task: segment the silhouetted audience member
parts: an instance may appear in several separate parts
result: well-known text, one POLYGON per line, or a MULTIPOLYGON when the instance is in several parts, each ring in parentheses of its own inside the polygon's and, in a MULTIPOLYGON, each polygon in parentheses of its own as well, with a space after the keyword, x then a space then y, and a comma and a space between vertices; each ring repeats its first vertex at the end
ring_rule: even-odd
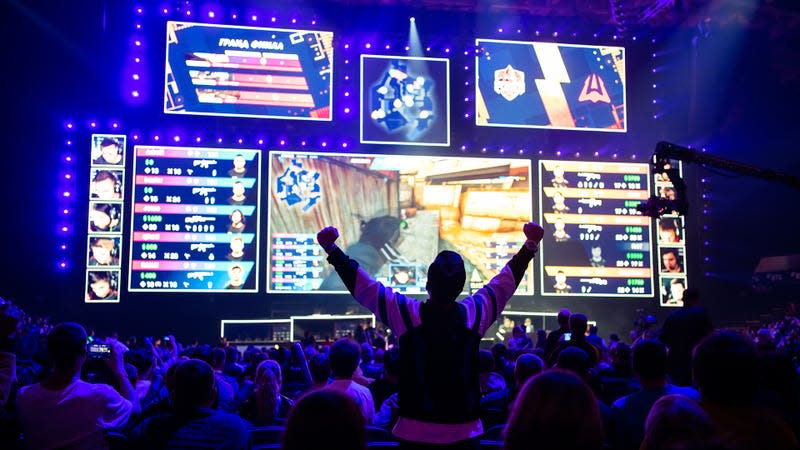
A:
POLYGON ((797 441, 790 427, 774 411, 753 405, 758 379, 757 369, 758 365, 756 348, 752 342, 738 333, 731 331, 718 331, 703 339, 694 350, 693 363, 693 371, 695 382, 701 395, 701 406, 710 415, 724 442, 745 450, 769 449, 774 450, 797 448, 797 441))
POLYGON ((538 450, 559 450, 566 449, 599 450, 602 446, 604 435, 603 428, 595 397, 589 387, 579 378, 570 372, 556 369, 536 375, 525 384, 515 403, 505 433, 504 450, 528 450, 534 448, 538 450))
POLYGON ((81 369, 87 357, 87 335, 83 327, 75 323, 64 323, 57 326, 47 335, 46 348, 54 368, 49 377, 40 383, 24 387, 19 391, 17 399, 17 410, 26 445, 30 448, 47 450, 56 448, 87 449, 102 448, 104 444, 103 430, 124 427, 132 416, 139 412, 140 406, 138 398, 124 367, 123 355, 126 348, 116 341, 111 342, 111 356, 105 361, 120 392, 106 384, 91 384, 80 379, 81 369))
POLYGON ((260 363, 256 371, 255 390, 242 405, 240 409, 240 415, 256 426, 264 426, 277 424, 278 420, 286 418, 293 404, 291 400, 281 394, 281 380, 278 375, 280 371, 276 370, 277 364, 273 361, 268 360, 260 363))
POLYGON ((698 291, 692 288, 687 288, 683 294, 684 307, 670 314, 665 321, 660 334, 660 339, 668 348, 668 358, 669 376, 674 385, 687 386, 692 383, 692 352, 695 346, 705 337, 713 331, 713 327, 709 313, 700 303, 698 291))
POLYGON ((328 355, 324 354, 316 354, 309 360, 309 367, 312 378, 312 386, 311 390, 318 390, 323 388, 328 385, 331 375, 330 363, 328 355))
POLYGON ((645 433, 639 450, 713 450, 734 449, 738 447, 725 447, 720 444, 713 422, 709 416, 693 399, 677 394, 663 396, 654 403, 645 421, 645 433))
POLYGON ((492 393, 483 397, 481 401, 481 409, 484 411, 490 410, 501 411, 509 411, 519 391, 527 380, 540 373, 544 370, 544 363, 538 356, 531 354, 523 354, 518 357, 514 366, 514 381, 513 385, 501 391, 492 393))
POLYGON ((368 378, 377 380, 383 377, 383 365, 375 363, 375 352, 372 346, 368 343, 363 343, 361 346, 362 356, 360 366, 363 375, 368 378))
POLYGON ((384 353, 383 372, 383 378, 376 380, 369 385, 369 389, 372 394, 375 405, 377 411, 386 399, 399 391, 400 355, 398 348, 394 348, 384 353))
POLYGON ((679 394, 699 402, 699 395, 697 391, 688 387, 680 387, 672 385, 667 382, 667 348, 658 340, 641 340, 633 347, 633 369, 638 376, 641 389, 637 392, 620 398, 614 402, 611 408, 613 415, 615 450, 637 449, 641 443, 644 436, 645 421, 652 406, 660 398, 666 395, 679 394))
MULTIPOLYGON (((320 390, 307 394, 299 399, 289 416, 283 438, 282 450, 309 450, 320 449, 353 450, 366 450, 365 422, 361 410, 353 401, 351 397, 340 392, 328 390, 320 390)), ((357 349, 359 344, 352 343, 357 349)))
POLYGON ((586 316, 582 314, 572 314, 569 318, 569 324, 570 336, 569 340, 563 339, 559 346, 552 352, 548 361, 550 366, 554 366, 558 360, 559 354, 565 349, 575 347, 583 350, 589 358, 590 363, 590 367, 594 367, 599 360, 599 350, 586 340, 586 335, 588 320, 586 316))
POLYGON ((329 355, 331 370, 334 378, 333 382, 322 389, 340 392, 350 397, 362 412, 365 423, 371 424, 375 411, 374 402, 371 392, 366 387, 352 380, 361 359, 361 349, 357 342, 344 338, 337 341, 331 346, 329 355))
POLYGON ((250 434, 247 424, 238 416, 213 409, 216 380, 213 368, 202 360, 186 360, 177 363, 174 373, 173 385, 170 394, 172 402, 172 412, 146 419, 133 432, 134 441, 139 448, 156 449, 174 449, 209 448, 229 450, 250 448, 250 434))
POLYGON ((560 345, 563 335, 570 332, 569 325, 569 319, 571 312, 567 309, 561 309, 557 315, 557 320, 559 328, 550 332, 547 336, 546 342, 544 348, 545 358, 543 359, 547 362, 549 361, 552 353, 560 345))
POLYGON ((536 253, 544 231, 541 226, 531 222, 522 227, 527 240, 506 265, 488 284, 463 300, 456 301, 463 290, 466 279, 465 265, 460 255, 451 251, 441 251, 429 267, 426 288, 430 299, 422 302, 393 291, 374 279, 334 243, 339 238, 339 231, 329 226, 318 233, 317 238, 343 283, 357 301, 378 316, 399 340, 402 349, 399 401, 399 418, 393 430, 405 448, 436 445, 440 448, 478 448, 483 429, 480 419, 480 385, 478 371, 478 353, 481 338, 501 313, 521 281, 530 262, 536 253))
POLYGON ((494 392, 501 391, 506 388, 506 383, 504 378, 499 373, 495 372, 495 360, 491 352, 482 349, 479 354, 479 370, 480 390, 481 396, 494 392))

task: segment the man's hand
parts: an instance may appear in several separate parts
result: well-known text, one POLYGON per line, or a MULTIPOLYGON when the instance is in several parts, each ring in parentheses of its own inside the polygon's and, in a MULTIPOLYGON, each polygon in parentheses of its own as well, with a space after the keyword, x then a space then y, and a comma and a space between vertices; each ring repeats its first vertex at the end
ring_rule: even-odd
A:
POLYGON ((124 354, 127 350, 124 345, 115 339, 109 339, 108 342, 111 346, 111 355, 105 362, 115 375, 128 377, 125 369, 124 354))
POLYGON ((532 241, 537 244, 539 244, 543 237, 544 233, 544 229, 538 224, 534 222, 529 222, 524 225, 523 230, 528 240, 532 241))
POLYGON ((338 230, 334 227, 326 227, 317 234, 317 238, 318 242, 328 254, 335 246, 335 242, 338 238, 339 234, 338 230))

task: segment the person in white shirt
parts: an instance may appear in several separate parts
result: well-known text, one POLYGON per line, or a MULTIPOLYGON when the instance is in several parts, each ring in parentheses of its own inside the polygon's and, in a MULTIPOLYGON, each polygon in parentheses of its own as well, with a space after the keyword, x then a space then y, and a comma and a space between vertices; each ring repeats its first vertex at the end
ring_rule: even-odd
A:
POLYGON ((124 346, 116 341, 112 342, 111 356, 106 361, 117 382, 119 392, 107 384, 91 384, 80 380, 81 369, 87 356, 87 335, 82 326, 75 323, 64 323, 55 327, 47 337, 47 352, 55 365, 49 377, 42 382, 22 388, 17 399, 17 408, 25 442, 28 447, 43 450, 66 447, 77 450, 105 448, 102 431, 107 428, 125 427, 131 416, 140 413, 139 401, 125 371, 123 359, 124 346))
POLYGON ((334 381, 323 389, 341 392, 351 397, 362 412, 367 425, 372 424, 374 413, 374 401, 371 393, 368 388, 353 381, 353 377, 359 364, 361 357, 361 349, 359 345, 353 341, 348 339, 340 339, 331 346, 329 354, 331 371, 334 377, 334 381))

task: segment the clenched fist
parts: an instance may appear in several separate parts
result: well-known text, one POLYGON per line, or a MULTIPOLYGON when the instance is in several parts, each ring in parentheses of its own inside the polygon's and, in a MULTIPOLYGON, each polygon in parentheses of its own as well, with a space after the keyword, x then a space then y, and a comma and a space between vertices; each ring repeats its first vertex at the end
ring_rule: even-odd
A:
POLYGON ((318 242, 326 252, 330 252, 339 236, 338 230, 334 227, 329 226, 321 230, 317 235, 317 240, 318 242))
POLYGON ((542 240, 544 233, 543 228, 538 224, 534 222, 528 222, 523 226, 523 230, 528 240, 535 242, 537 244, 542 240))

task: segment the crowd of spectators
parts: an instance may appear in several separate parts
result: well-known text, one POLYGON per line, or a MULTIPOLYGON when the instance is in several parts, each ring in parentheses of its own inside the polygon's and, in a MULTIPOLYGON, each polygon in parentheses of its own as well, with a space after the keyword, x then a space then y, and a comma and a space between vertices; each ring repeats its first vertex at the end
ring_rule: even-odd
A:
MULTIPOLYGON (((123 340, 90 334, 78 323, 62 323, 55 326, 42 319, 33 319, 5 300, 0 307, 0 392, 2 448, 70 449, 119 448, 208 448, 365 449, 370 442, 394 440, 392 430, 398 420, 401 348, 386 343, 374 329, 370 340, 341 339, 328 346, 309 342, 266 348, 238 348, 223 342, 217 345, 183 345, 172 336, 123 340), (108 344, 110 356, 100 360, 87 354, 87 342, 108 344)), ((504 449, 796 449, 800 423, 800 394, 794 341, 799 324, 795 308, 788 308, 785 317, 750 336, 730 330, 713 330, 705 310, 695 303, 677 312, 665 322, 660 339, 642 339, 631 344, 590 334, 586 315, 563 310, 558 314, 560 328, 549 332, 541 346, 521 326, 504 342, 479 352, 482 443, 504 449), (690 380, 681 383, 672 364, 686 359, 669 353, 682 346, 689 349, 690 380), (671 333, 687 335, 697 331, 694 342, 671 342, 671 333)))

